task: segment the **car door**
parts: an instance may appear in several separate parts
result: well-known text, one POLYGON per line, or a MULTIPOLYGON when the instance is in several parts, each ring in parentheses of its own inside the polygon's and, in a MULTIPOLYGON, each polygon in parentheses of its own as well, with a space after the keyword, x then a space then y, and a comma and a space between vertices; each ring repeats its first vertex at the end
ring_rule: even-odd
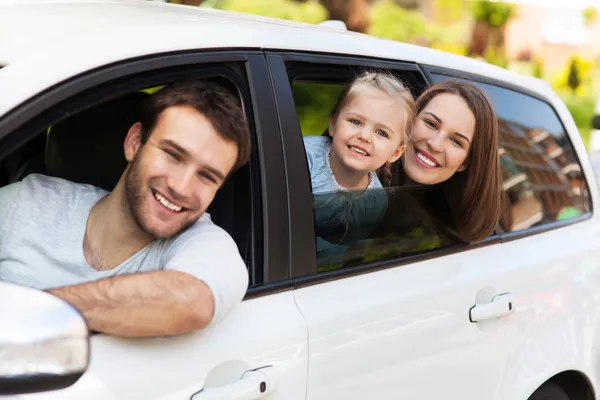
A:
POLYGON ((344 81, 343 70, 377 67, 391 71, 415 89, 415 96, 425 84, 414 65, 367 59, 352 59, 326 56, 289 54, 269 56, 281 116, 288 117, 282 125, 289 183, 297 204, 291 239, 300 246, 292 259, 296 284, 295 299, 308 325, 309 339, 309 370, 307 399, 367 399, 437 399, 441 398, 484 399, 497 398, 498 387, 505 382, 513 353, 526 339, 523 328, 532 322, 526 313, 515 314, 514 303, 538 292, 563 286, 559 278, 537 283, 533 277, 545 267, 544 263, 525 264, 517 259, 527 248, 525 243, 518 247, 508 263, 500 235, 495 235, 477 244, 460 244, 439 234, 421 202, 428 197, 428 188, 394 188, 386 221, 387 227, 347 253, 349 257, 340 265, 321 265, 316 262, 315 225, 310 223, 313 217, 312 203, 322 199, 310 192, 310 184, 301 135, 320 133, 314 126, 315 114, 326 121, 328 114, 322 109, 331 110, 344 81), (332 99, 331 103, 323 105, 323 99, 332 99), (310 107, 310 100, 319 103, 314 107, 310 107), (292 149, 298 149, 292 157, 292 149))
MULTIPOLYGON (((4 185, 32 172, 45 173, 51 161, 53 146, 73 145, 64 155, 67 159, 56 171, 85 180, 87 168, 105 171, 113 157, 90 152, 98 147, 84 137, 78 138, 87 145, 78 147, 73 140, 58 141, 56 136, 62 122, 100 105, 107 107, 128 95, 184 78, 219 79, 239 93, 253 132, 253 148, 250 163, 233 175, 219 192, 209 211, 213 220, 231 234, 248 266, 250 275, 250 287, 245 299, 223 322, 202 331, 175 337, 140 339, 124 339, 96 333, 91 336, 91 363, 83 377, 71 387, 53 392, 14 396, 20 399, 195 399, 253 399, 267 396, 271 399, 305 399, 307 373, 307 339, 306 324, 295 303, 290 279, 287 195, 284 190, 283 162, 278 124, 264 56, 258 52, 214 51, 145 55, 144 60, 125 60, 105 66, 101 63, 107 54, 100 55, 92 73, 86 68, 67 80, 52 80, 60 71, 44 70, 44 62, 32 60, 0 70, 0 93, 27 101, 0 114, 0 176, 4 185), (96 157, 108 164, 106 169, 89 164, 96 157), (74 173, 73 165, 79 166, 84 175, 74 173), (28 80, 27 89, 17 84, 28 80)), ((89 131, 70 132, 77 135, 100 134, 90 121, 89 131)), ((86 66, 95 63, 93 58, 86 58, 86 66)), ((110 120, 114 113, 108 112, 105 119, 110 120)), ((2 105, 11 104, 11 99, 5 99, 2 105)), ((113 109, 117 115, 122 109, 113 109)))

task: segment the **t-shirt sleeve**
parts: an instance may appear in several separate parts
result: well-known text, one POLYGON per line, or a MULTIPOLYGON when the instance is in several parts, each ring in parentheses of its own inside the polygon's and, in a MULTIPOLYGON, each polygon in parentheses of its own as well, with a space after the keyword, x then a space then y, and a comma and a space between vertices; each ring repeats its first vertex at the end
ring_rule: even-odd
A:
MULTIPOLYGON (((12 211, 13 207, 17 200, 22 186, 21 182, 16 182, 0 188, 0 235, 2 235, 6 227, 7 222, 12 211)), ((1 236, 0 237, 1 242, 1 236)))
POLYGON ((172 244, 165 255, 164 264, 164 269, 182 271, 190 274, 203 282, 211 289, 214 299, 214 316, 211 324, 218 323, 237 305, 241 302, 247 290, 248 284, 248 270, 240 255, 236 244, 227 232, 213 223, 206 216, 178 237, 172 244))

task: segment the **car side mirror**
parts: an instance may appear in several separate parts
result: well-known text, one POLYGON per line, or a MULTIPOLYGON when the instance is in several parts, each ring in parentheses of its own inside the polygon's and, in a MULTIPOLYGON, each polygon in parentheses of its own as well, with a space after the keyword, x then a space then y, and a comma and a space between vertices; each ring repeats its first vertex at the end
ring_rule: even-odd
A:
POLYGON ((0 396, 47 391, 65 388, 75 383, 86 370, 89 362, 89 335, 86 322, 79 312, 71 305, 59 298, 45 292, 26 287, 0 282, 0 396))
POLYGON ((592 128, 598 130, 600 130, 600 115, 595 115, 592 119, 592 128))

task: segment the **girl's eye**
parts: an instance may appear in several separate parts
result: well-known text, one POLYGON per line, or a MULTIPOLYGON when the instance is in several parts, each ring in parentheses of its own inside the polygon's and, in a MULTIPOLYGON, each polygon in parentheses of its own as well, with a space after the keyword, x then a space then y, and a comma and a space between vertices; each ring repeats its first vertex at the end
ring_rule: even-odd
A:
POLYGON ((389 137, 388 133, 383 130, 377 130, 376 133, 381 136, 387 138, 389 137))
POLYGON ((361 122, 359 120, 355 119, 351 119, 349 120, 352 124, 356 124, 354 125, 360 126, 361 124, 361 122))

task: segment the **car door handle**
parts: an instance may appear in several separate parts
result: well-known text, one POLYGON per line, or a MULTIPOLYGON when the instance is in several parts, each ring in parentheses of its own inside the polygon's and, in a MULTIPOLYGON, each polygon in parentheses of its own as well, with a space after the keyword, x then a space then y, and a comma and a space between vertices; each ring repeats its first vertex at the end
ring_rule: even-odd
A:
POLYGON ((474 323, 487 320, 496 319, 512 313, 515 309, 514 296, 510 293, 495 295, 491 302, 482 304, 476 304, 470 309, 469 314, 470 321, 474 323))
POLYGON ((214 400, 218 399, 239 400, 251 400, 264 398, 273 392, 274 385, 272 372, 274 367, 266 367, 260 369, 247 371, 243 374, 239 381, 219 387, 206 388, 195 394, 191 398, 191 400, 214 400))

